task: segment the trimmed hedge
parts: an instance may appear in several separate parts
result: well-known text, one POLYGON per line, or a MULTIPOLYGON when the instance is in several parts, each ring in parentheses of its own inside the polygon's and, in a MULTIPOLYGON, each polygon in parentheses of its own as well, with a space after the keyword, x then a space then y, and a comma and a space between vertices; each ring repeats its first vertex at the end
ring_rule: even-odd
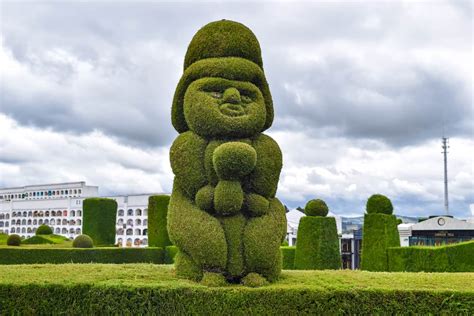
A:
POLYGON ((339 238, 338 238, 336 222, 334 217, 306 216, 300 219, 297 236, 297 241, 295 255, 295 261, 294 265, 295 269, 310 270, 340 269, 342 264, 339 248, 339 238))
POLYGON ((35 235, 49 235, 53 234, 53 231, 51 227, 47 225, 43 224, 44 225, 40 225, 37 229, 35 235))
POLYGON ((160 247, 164 248, 169 245, 172 245, 168 235, 167 225, 168 203, 169 205, 170 196, 166 195, 155 195, 149 197, 148 204, 148 231, 149 245, 152 247, 160 247))
POLYGON ((255 288, 241 286, 207 287, 175 278, 171 267, 152 265, 79 265, 10 266, 0 270, 0 311, 2 315, 185 315, 398 315, 470 315, 474 309, 474 292, 468 283, 473 281, 473 274, 421 274, 397 273, 375 273, 356 271, 284 271, 282 280, 278 284, 255 288))
POLYGON ((83 234, 87 235, 92 238, 93 241, 96 246, 109 246, 114 245, 115 241, 116 229, 115 222, 116 224, 117 204, 116 200, 105 198, 88 198, 83 201, 83 234))
POLYGON ((13 234, 8 236, 6 243, 9 246, 20 246, 22 241, 20 236, 16 234, 13 234))
POLYGON ((328 207, 324 201, 320 199, 314 199, 309 201, 306 205, 304 210, 306 215, 309 216, 319 216, 326 217, 329 211, 328 207))
POLYGON ((178 252, 178 248, 176 246, 172 245, 170 246, 166 246, 165 249, 165 256, 164 263, 167 264, 173 264, 175 261, 175 257, 178 252))
POLYGON ((294 262, 296 247, 287 246, 284 246, 280 247, 282 255, 282 268, 286 270, 290 270, 294 269, 294 262))
POLYGON ((369 198, 366 204, 366 210, 367 214, 380 213, 391 215, 393 212, 393 206, 390 200, 386 196, 379 194, 375 194, 370 197, 369 198))
POLYGON ((68 238, 60 235, 51 234, 49 235, 36 235, 26 239, 21 243, 25 244, 61 244, 69 240, 68 238))
POLYGON ((84 235, 84 234, 76 237, 71 245, 75 248, 93 248, 93 241, 88 235, 84 235))
POLYGON ((362 270, 375 271, 388 271, 388 262, 387 249, 390 247, 400 247, 400 239, 397 227, 397 218, 393 215, 388 215, 380 213, 373 213, 371 214, 365 214, 364 219, 362 245, 361 262, 360 266, 362 270))
POLYGON ((450 245, 433 247, 420 247, 416 246, 408 247, 396 247, 388 249, 388 263, 389 271, 426 272, 474 272, 474 241, 450 245))
POLYGON ((230 282, 247 282, 255 285, 262 276, 268 281, 276 280, 281 270, 281 253, 279 247, 286 233, 285 209, 275 195, 282 165, 281 151, 275 141, 261 133, 272 125, 273 117, 273 104, 269 88, 261 64, 261 52, 254 34, 247 28, 239 23, 228 21, 218 21, 205 26, 196 34, 188 48, 183 75, 176 88, 172 108, 172 124, 179 133, 170 150, 170 160, 175 179, 169 205, 168 230, 170 238, 179 250, 176 255, 176 272, 179 276, 199 281, 205 276, 205 283, 220 279, 215 273, 221 274, 230 282))
POLYGON ((162 248, 94 248, 90 249, 82 248, 21 248, 0 248, 0 264, 6 265, 17 264, 45 264, 49 263, 54 264, 77 263, 112 263, 116 264, 127 263, 151 263, 160 264, 164 263, 164 252, 162 248))

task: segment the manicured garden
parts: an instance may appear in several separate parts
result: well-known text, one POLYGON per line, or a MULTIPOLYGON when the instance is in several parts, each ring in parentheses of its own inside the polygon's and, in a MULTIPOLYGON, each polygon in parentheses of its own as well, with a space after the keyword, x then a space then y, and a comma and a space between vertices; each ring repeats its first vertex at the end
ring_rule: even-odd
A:
POLYGON ((221 287, 207 287, 191 281, 177 278, 171 265, 132 264, 126 265, 76 264, 54 265, 41 265, 3 266, 0 270, 0 314, 165 314, 293 314, 298 313, 321 314, 372 314, 376 313, 457 314, 467 314, 474 309, 474 273, 388 273, 357 271, 288 271, 284 270, 278 282, 258 288, 251 288, 240 285, 228 285, 221 287))

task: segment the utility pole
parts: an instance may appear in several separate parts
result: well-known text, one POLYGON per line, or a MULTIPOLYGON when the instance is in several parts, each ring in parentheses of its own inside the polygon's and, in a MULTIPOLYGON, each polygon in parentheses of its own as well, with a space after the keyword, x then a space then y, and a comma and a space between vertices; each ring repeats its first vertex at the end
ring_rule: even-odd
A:
POLYGON ((443 136, 442 139, 442 146, 444 158, 444 203, 446 215, 449 215, 449 211, 448 192, 448 183, 447 162, 447 156, 449 145, 449 139, 443 136))

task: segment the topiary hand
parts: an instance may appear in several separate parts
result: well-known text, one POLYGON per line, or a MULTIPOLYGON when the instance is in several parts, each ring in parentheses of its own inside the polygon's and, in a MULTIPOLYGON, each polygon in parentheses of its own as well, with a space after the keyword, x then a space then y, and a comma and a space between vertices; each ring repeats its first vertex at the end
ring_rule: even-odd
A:
POLYGON ((252 172, 255 167, 257 159, 257 154, 254 148, 246 143, 238 142, 227 142, 217 147, 213 154, 213 162, 214 168, 219 178, 225 180, 238 180, 252 172))
POLYGON ((263 196, 258 194, 252 193, 248 193, 250 194, 246 194, 244 204, 245 204, 245 208, 252 217, 256 217, 264 215, 268 213, 269 209, 269 200, 263 196))

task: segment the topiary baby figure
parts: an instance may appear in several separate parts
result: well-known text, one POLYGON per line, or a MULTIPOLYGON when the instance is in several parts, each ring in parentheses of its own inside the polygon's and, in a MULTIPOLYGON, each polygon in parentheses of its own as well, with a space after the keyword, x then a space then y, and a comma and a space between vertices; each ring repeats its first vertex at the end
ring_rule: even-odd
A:
POLYGON ((225 281, 253 284, 264 284, 277 278, 281 270, 280 245, 286 233, 286 220, 284 207, 275 196, 282 164, 281 152, 275 140, 261 133, 272 125, 273 117, 273 107, 271 95, 262 66, 260 46, 252 31, 240 23, 223 20, 207 24, 196 33, 187 50, 184 65, 184 72, 175 92, 172 109, 172 124, 179 133, 170 150, 170 159, 175 178, 168 212, 168 228, 170 239, 178 249, 176 257, 176 272, 180 276, 199 281, 205 276, 206 280, 215 280, 220 278, 225 281))

